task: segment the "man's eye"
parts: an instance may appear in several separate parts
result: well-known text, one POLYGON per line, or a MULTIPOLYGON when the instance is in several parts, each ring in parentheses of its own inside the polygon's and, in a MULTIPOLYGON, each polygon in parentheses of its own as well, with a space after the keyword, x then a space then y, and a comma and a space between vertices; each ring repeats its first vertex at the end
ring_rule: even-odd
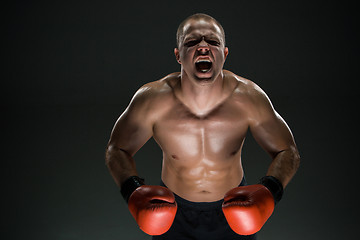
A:
POLYGON ((184 44, 184 46, 189 47, 195 46, 195 45, 199 43, 200 42, 196 40, 192 40, 187 42, 184 44))
POLYGON ((211 45, 218 46, 221 44, 217 41, 213 40, 209 40, 207 42, 211 45))

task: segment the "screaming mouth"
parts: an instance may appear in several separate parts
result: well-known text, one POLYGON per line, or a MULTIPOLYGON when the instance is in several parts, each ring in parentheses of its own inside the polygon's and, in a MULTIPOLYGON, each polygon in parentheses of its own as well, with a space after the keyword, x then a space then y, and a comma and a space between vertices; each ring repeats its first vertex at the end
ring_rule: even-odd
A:
POLYGON ((212 66, 212 62, 209 60, 201 59, 203 60, 199 60, 195 63, 196 69, 200 72, 205 73, 209 71, 210 71, 210 70, 212 66))

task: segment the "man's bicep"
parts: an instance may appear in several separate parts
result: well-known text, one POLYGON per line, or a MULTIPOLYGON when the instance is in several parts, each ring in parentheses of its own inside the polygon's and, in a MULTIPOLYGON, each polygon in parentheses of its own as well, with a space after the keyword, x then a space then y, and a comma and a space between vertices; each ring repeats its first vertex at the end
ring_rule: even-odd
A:
POLYGON ((275 156, 278 153, 294 146, 294 142, 292 134, 289 128, 286 123, 283 119, 278 113, 274 111, 273 115, 253 125, 250 125, 250 130, 254 138, 263 149, 268 152, 271 156, 275 156))
POLYGON ((118 120, 115 125, 113 129, 109 143, 109 145, 124 150, 130 154, 130 155, 134 155, 148 140, 152 135, 152 131, 142 124, 139 124, 139 122, 133 121, 130 119, 126 118, 126 115, 122 115, 118 120))
POLYGON ((144 111, 144 103, 133 99, 133 100, 116 122, 111 134, 109 145, 123 150, 133 156, 151 137, 153 133, 152 130, 152 126, 147 115, 147 111, 144 111))
POLYGON ((259 93, 254 96, 255 101, 254 102, 253 111, 251 111, 250 130, 254 138, 260 146, 272 156, 275 156, 277 153, 295 146, 294 140, 290 129, 284 120, 275 110, 270 100, 264 92, 261 90, 256 93, 259 93))

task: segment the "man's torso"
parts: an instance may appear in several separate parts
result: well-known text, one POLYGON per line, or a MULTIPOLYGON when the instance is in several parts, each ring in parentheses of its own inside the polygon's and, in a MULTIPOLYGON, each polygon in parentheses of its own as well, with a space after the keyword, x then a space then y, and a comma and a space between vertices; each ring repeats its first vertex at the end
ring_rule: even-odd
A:
POLYGON ((194 202, 209 202, 221 199, 228 190, 239 185, 243 177, 243 171, 241 161, 241 149, 249 126, 248 119, 248 109, 252 103, 248 89, 250 81, 236 76, 226 70, 225 79, 230 87, 228 96, 206 114, 200 116, 187 107, 174 93, 179 77, 175 74, 154 83, 156 91, 153 97, 150 111, 154 120, 153 127, 153 136, 163 151, 163 158, 162 179, 169 188, 179 196, 194 202))

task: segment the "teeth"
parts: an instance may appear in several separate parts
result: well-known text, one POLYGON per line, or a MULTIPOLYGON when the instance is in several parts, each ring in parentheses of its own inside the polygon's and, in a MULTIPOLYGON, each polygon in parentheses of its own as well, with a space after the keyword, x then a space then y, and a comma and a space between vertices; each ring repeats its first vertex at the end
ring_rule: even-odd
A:
POLYGON ((201 59, 195 62, 198 63, 202 63, 203 62, 210 63, 211 61, 207 59, 201 59))

